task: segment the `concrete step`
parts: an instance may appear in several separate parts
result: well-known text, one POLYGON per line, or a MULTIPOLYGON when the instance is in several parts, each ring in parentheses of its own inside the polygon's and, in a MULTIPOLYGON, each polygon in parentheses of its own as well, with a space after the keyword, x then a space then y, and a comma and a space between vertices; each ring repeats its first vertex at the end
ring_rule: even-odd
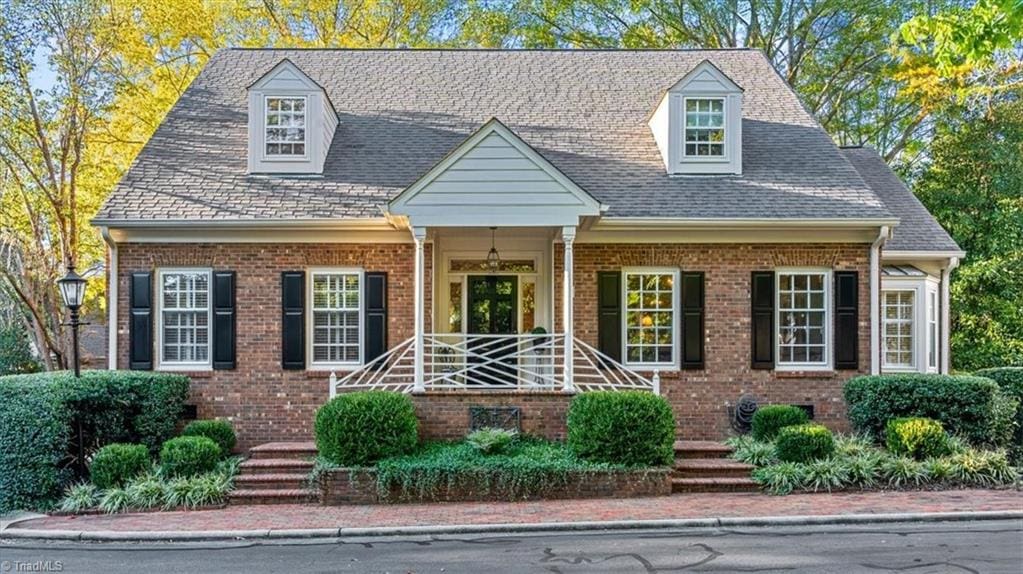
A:
POLYGON ((238 489, 229 493, 229 502, 233 505, 258 505, 281 504, 299 504, 312 503, 318 501, 318 492, 308 489, 238 489))
POLYGON ((759 490, 759 486, 750 478, 722 478, 672 478, 672 493, 704 493, 727 492, 754 492, 759 490))
POLYGON ((674 446, 676 458, 709 459, 714 458, 727 458, 734 450, 724 443, 712 441, 692 441, 682 440, 675 442, 674 446))
POLYGON ((676 477, 681 478, 749 478, 750 474, 755 468, 754 466, 730 459, 722 458, 697 459, 692 458, 677 459, 674 467, 676 477))
POLYGON ((297 459, 301 460, 313 458, 317 455, 317 450, 313 442, 273 442, 255 446, 249 450, 249 459, 297 459))
POLYGON ((240 474, 235 479, 235 484, 238 489, 245 490, 258 490, 303 489, 307 487, 309 475, 304 473, 279 473, 271 474, 240 474))
POLYGON ((314 463, 310 460, 281 458, 277 459, 250 459, 241 463, 239 475, 244 476, 262 474, 307 474, 312 470, 314 463))

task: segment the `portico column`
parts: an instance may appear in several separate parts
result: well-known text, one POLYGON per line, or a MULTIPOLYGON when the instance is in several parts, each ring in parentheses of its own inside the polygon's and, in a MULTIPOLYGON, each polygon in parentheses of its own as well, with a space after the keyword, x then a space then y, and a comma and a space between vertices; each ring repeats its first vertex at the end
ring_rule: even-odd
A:
POLYGON ((424 244, 426 237, 426 229, 422 227, 413 227, 412 232, 415 245, 414 298, 414 368, 413 393, 425 392, 424 363, 424 318, 425 296, 424 244))
POLYGON ((574 301, 573 245, 576 233, 576 226, 565 226, 562 230, 562 236, 564 249, 563 266, 563 318, 564 340, 564 380, 563 391, 567 393, 575 393, 575 388, 573 379, 574 333, 573 311, 574 301))

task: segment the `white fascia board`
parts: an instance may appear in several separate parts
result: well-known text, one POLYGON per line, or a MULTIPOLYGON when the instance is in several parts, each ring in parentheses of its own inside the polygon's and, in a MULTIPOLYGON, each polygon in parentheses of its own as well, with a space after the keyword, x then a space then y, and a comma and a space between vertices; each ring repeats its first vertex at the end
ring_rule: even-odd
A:
POLYGON ((639 230, 654 228, 687 230, 688 229, 711 228, 721 229, 754 228, 774 229, 795 228, 803 229, 808 228, 875 228, 881 226, 894 226, 898 224, 899 219, 861 219, 839 218, 802 218, 796 219, 760 218, 729 218, 725 219, 709 218, 664 218, 622 217, 610 218, 604 217, 593 226, 594 231, 605 229, 628 229, 633 228, 639 230))
POLYGON ((942 260, 955 258, 960 260, 967 254, 963 251, 899 251, 882 250, 882 260, 910 260, 914 259, 921 260, 942 260))
POLYGON ((95 218, 89 222, 94 226, 112 229, 143 228, 170 230, 175 229, 249 229, 253 228, 290 230, 310 228, 346 230, 363 229, 393 230, 394 227, 386 217, 372 218, 342 219, 231 219, 209 220, 169 219, 113 219, 95 218))

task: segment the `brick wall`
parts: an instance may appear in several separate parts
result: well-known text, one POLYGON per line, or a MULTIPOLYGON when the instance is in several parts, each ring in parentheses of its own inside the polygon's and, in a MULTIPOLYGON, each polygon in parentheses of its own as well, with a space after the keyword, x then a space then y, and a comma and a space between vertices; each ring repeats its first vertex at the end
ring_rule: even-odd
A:
MULTIPOLYGON (((575 306, 575 335, 593 346, 597 345, 597 273, 632 266, 672 267, 705 272, 706 368, 702 370, 660 371, 662 392, 672 404, 680 437, 688 439, 719 439, 729 434, 727 410, 742 394, 751 393, 762 402, 814 404, 817 420, 837 430, 847 430, 842 392, 843 383, 854 375, 869 373, 869 246, 864 244, 778 245, 695 244, 576 244, 574 248, 575 306), (751 334, 750 281, 752 271, 785 267, 824 267, 836 270, 857 270, 860 278, 859 345, 860 369, 829 372, 784 372, 750 369, 751 334)), ((555 249, 555 292, 560 294, 563 263, 561 250, 555 249)), ((556 298, 556 329, 560 330, 561 298, 556 298)))
MULTIPOLYGON (((223 417, 232 421, 239 436, 239 450, 267 441, 311 439, 313 412, 329 398, 328 371, 286 371, 281 369, 281 272, 299 270, 317 266, 360 267, 367 271, 388 272, 388 343, 393 346, 412 336, 414 311, 413 292, 414 248, 412 244, 353 245, 349 244, 124 244, 119 246, 118 361, 120 368, 128 368, 128 315, 129 277, 132 272, 153 270, 158 267, 207 267, 216 270, 234 270, 237 275, 237 369, 185 373, 192 377, 190 401, 197 405, 199 418, 223 417)), ((430 246, 426 245, 427 293, 432 285, 430 246)), ((427 327, 429 331, 430 306, 426 307, 427 327)))
POLYGON ((521 408, 520 426, 522 432, 554 440, 565 440, 565 418, 571 396, 559 391, 535 392, 471 391, 430 392, 413 396, 420 425, 420 435, 425 438, 444 440, 455 440, 463 438, 469 430, 469 409, 474 406, 493 407, 505 407, 516 406, 521 408))

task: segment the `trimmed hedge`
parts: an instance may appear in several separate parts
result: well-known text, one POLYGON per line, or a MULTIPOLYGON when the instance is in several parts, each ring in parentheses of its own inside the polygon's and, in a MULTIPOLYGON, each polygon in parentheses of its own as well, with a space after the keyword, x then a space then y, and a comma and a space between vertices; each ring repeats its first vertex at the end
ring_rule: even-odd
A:
POLYGON ((809 423, 809 416, 805 410, 791 405, 766 405, 757 409, 753 415, 751 432, 754 439, 761 441, 769 441, 774 439, 783 427, 809 423))
POLYGON ((567 441, 569 446, 580 458, 593 462, 627 465, 670 465, 674 459, 675 420, 670 405, 663 397, 644 391, 608 391, 583 393, 573 398, 567 413, 567 441))
POLYGON ((418 423, 412 401, 407 395, 384 391, 360 391, 341 394, 320 407, 316 414, 314 426, 315 440, 320 456, 333 463, 348 466, 368 466, 381 459, 409 454, 418 444, 418 423))
POLYGON ((981 377, 956 375, 901 374, 897 375, 863 376, 852 379, 845 385, 844 396, 849 408, 849 418, 856 431, 870 434, 879 440, 883 439, 886 425, 889 420, 902 417, 923 417, 938 420, 949 434, 964 436, 973 445, 1007 446, 1011 438, 1016 401, 1002 392, 994 381, 981 377))
POLYGON ((1004 367, 986 369, 973 373, 977 376, 988 378, 996 382, 1004 393, 1016 399, 1015 425, 1014 436, 1010 449, 1012 456, 1017 463, 1023 463, 1023 367, 1004 367))
POLYGON ((166 477, 191 477, 214 470, 221 455, 220 447, 210 438, 199 436, 182 436, 167 441, 162 447, 160 455, 160 471, 166 477))
POLYGON ((904 417, 890 420, 886 426, 886 445, 889 451, 895 454, 908 456, 919 460, 922 459, 942 456, 948 452, 948 437, 940 422, 931 419, 919 417, 904 417))
POLYGON ((214 441, 220 449, 223 457, 230 456, 236 444, 236 434, 230 422, 219 419, 213 420, 197 420, 188 424, 182 432, 182 436, 200 436, 208 438, 214 441))
POLYGON ((94 456, 89 466, 91 482, 100 489, 106 489, 123 486, 130 480, 143 473, 152 466, 148 449, 145 445, 138 444, 114 443, 103 447, 94 456))
POLYGON ((778 459, 784 462, 808 462, 830 457, 834 452, 835 448, 834 439, 831 431, 822 425, 813 423, 785 427, 780 430, 775 441, 775 449, 778 459))
POLYGON ((98 447, 113 443, 143 443, 152 453, 173 433, 187 394, 189 379, 184 376, 165 373, 96 370, 83 372, 78 380, 69 372, 50 372, 0 377, 0 512, 17 509, 42 509, 48 507, 59 498, 62 490, 70 481, 85 477, 85 461, 78 459, 78 427, 81 422, 83 453, 87 461, 98 447))

